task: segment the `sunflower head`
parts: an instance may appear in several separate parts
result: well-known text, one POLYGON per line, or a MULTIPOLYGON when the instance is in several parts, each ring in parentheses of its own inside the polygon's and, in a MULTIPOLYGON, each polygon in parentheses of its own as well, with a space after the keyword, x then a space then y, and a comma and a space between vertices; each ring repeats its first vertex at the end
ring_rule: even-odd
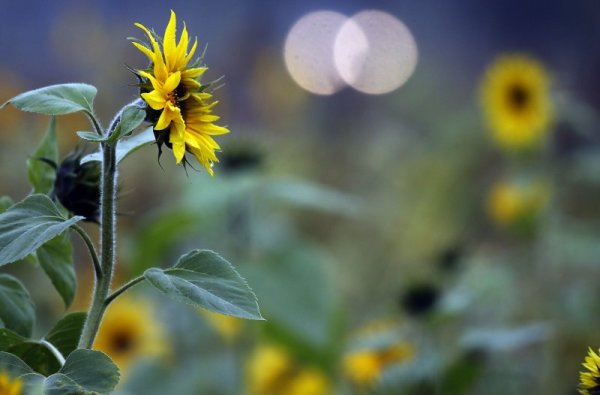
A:
POLYGON ((533 229, 540 215, 547 205, 550 195, 548 186, 543 182, 539 180, 517 179, 509 179, 507 180, 500 180, 493 185, 488 196, 487 209, 490 217, 497 225, 527 232, 533 229))
POLYGON ((600 394, 600 356, 589 347, 588 353, 583 364, 582 364, 586 371, 580 373, 580 379, 579 392, 583 395, 595 395, 600 394))
POLYGON ((177 163, 187 163, 185 156, 186 152, 191 154, 213 176, 212 164, 218 161, 216 153, 220 148, 212 136, 228 133, 229 129, 215 124, 220 118, 211 112, 217 101, 212 101, 211 84, 202 84, 201 79, 207 68, 200 65, 201 57, 193 60, 198 44, 197 38, 190 47, 190 40, 185 23, 178 41, 176 31, 176 14, 171 10, 171 15, 163 36, 161 37, 141 24, 135 24, 147 35, 148 43, 134 41, 133 45, 150 59, 150 66, 146 69, 133 70, 139 78, 140 94, 147 105, 147 118, 153 125, 160 156, 163 145, 172 150, 177 163))
POLYGON ((167 352, 165 335, 159 321, 155 319, 151 306, 145 302, 124 295, 111 304, 104 316, 100 330, 94 344, 95 349, 102 351, 112 358, 119 367, 122 373, 126 373, 129 367, 135 362, 143 358, 164 356, 167 352))
POLYGON ((5 395, 22 395, 22 390, 23 384, 21 380, 17 378, 12 379, 6 372, 0 372, 0 394, 5 395))
POLYGON ((528 56, 522 55, 504 55, 497 58, 488 69, 481 83, 481 99, 486 120, 494 140, 500 147, 511 150, 518 150, 531 149, 543 141, 552 118, 552 108, 550 100, 548 73, 543 65, 538 61, 528 56))

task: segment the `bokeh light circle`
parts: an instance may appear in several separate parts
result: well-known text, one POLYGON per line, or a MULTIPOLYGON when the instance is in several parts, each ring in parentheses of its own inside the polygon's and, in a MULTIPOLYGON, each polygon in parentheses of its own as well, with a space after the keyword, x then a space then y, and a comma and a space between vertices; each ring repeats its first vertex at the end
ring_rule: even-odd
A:
POLYGON ((291 76, 298 85, 312 93, 322 95, 331 95, 346 85, 337 71, 333 55, 334 44, 340 30, 348 18, 342 14, 332 11, 317 11, 308 14, 299 19, 291 29, 287 36, 284 48, 284 58, 287 69, 291 76))
POLYGON ((382 11, 368 10, 358 13, 346 21, 340 29, 335 40, 334 49, 334 61, 339 74, 346 83, 359 91, 370 94, 382 94, 390 92, 398 88, 408 80, 414 71, 417 63, 418 53, 416 43, 409 29, 399 20, 390 14, 382 11))

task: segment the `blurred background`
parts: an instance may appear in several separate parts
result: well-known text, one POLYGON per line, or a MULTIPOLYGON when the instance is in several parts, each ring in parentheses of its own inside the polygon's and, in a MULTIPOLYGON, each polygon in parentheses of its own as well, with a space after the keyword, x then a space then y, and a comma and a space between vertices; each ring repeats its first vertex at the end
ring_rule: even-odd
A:
MULTIPOLYGON (((588 346, 599 348, 600 203, 600 23, 600 3, 593 0, 565 1, 309 1, 52 1, 33 0, 26 2, 0 1, 0 103, 26 90, 57 83, 84 82, 97 86, 96 110, 106 124, 117 110, 137 96, 134 77, 125 67, 144 68, 147 61, 126 38, 144 36, 133 24, 138 21, 162 34, 171 8, 206 49, 207 81, 224 77, 214 95, 220 101, 215 111, 232 132, 218 139, 223 149, 214 176, 175 166, 169 151, 158 163, 156 146, 147 146, 123 162, 120 175, 118 268, 115 283, 124 282, 151 266, 168 266, 193 247, 215 249, 237 266, 257 294, 266 322, 241 322, 173 304, 142 286, 110 307, 97 344, 114 358, 124 372, 120 394, 195 394, 304 395, 349 394, 576 394, 580 366, 588 346), (524 83, 505 105, 491 99, 511 77, 524 83), (523 102, 532 104, 532 125, 517 126, 526 117, 523 102)), ((48 119, 7 108, 0 110, 0 194, 19 200, 30 192, 26 164, 47 129, 48 119)), ((22 278, 37 303, 39 335, 45 333, 64 312, 62 301, 42 272, 25 262, 9 269, 22 278)), ((79 288, 72 311, 85 309, 91 292, 91 266, 82 243, 74 239, 79 288)), ((82 114, 57 118, 62 158, 82 143, 74 132, 90 129, 82 114)), ((86 223, 86 229, 96 237, 98 226, 86 223)))

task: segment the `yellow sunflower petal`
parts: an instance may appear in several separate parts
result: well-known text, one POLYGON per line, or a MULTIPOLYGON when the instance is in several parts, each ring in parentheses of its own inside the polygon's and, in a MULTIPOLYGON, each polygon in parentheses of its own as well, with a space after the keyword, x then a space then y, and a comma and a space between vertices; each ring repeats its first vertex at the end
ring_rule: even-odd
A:
POLYGON ((163 89, 167 92, 171 92, 175 90, 178 86, 180 82, 181 78, 181 73, 178 71, 169 76, 165 82, 163 86, 163 89))
POLYGON ((174 71, 174 67, 176 63, 177 59, 176 34, 176 16, 175 12, 171 9, 170 17, 169 21, 165 30, 163 41, 163 48, 167 67, 170 71, 174 71))
POLYGON ((155 59, 154 52, 152 51, 144 45, 140 43, 136 42, 132 42, 133 45, 139 50, 147 56, 150 60, 150 61, 154 63, 154 57, 155 59))
POLYGON ((141 94, 141 96, 152 109, 156 110, 160 110, 164 108, 166 103, 166 98, 162 95, 160 91, 156 90, 151 91, 153 92, 145 93, 141 94))

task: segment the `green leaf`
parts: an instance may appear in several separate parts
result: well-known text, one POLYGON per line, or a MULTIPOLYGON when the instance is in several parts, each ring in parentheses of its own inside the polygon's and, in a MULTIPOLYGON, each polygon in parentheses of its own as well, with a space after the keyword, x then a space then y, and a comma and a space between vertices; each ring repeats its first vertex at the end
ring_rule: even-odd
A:
MULTIPOLYGON (((119 140, 117 144, 116 152, 117 156, 117 162, 121 162, 127 156, 144 146, 155 142, 154 132, 152 128, 148 128, 130 138, 119 140)), ((81 161, 82 164, 90 161, 102 161, 102 153, 98 151, 85 156, 81 161)))
POLYGON ((61 364, 54 353, 45 344, 35 341, 28 340, 9 347, 7 351, 15 355, 31 367, 35 371, 45 376, 55 373, 61 368, 61 364))
POLYGON ((23 342, 27 340, 27 339, 12 331, 3 327, 0 331, 0 351, 8 351, 9 348, 23 342))
POLYGON ((124 136, 131 134, 137 127, 141 125, 144 120, 146 116, 146 110, 136 105, 129 105, 123 110, 120 121, 113 132, 108 138, 108 142, 112 143, 115 142, 124 136))
POLYGON ((22 201, 16 204, 0 215, 0 266, 22 259, 36 250, 41 246, 63 232, 76 222, 80 221, 83 217, 75 216, 68 219, 64 218, 57 207, 47 196, 40 194, 35 194, 27 197, 22 201))
POLYGON ((35 391, 33 390, 39 388, 39 384, 44 381, 44 377, 34 372, 28 365, 15 355, 5 352, 0 352, 0 372, 7 372, 11 378, 20 378, 24 385, 22 393, 25 394, 37 394, 42 393, 39 391, 35 391))
POLYGON ((50 331, 45 337, 45 339, 56 347, 60 351, 62 355, 66 357, 72 353, 76 349, 84 324, 87 314, 84 312, 75 312, 67 315, 60 320, 50 331))
POLYGON ((7 210, 10 207, 14 204, 13 200, 8 196, 1 196, 0 199, 0 214, 7 210))
POLYGON ((206 250, 195 250, 182 256, 173 268, 165 269, 152 268, 145 271, 144 276, 153 286, 173 299, 177 301, 189 304, 234 317, 256 320, 262 320, 256 297, 245 281, 233 267, 230 263, 214 252, 206 250))
POLYGON ((73 262, 73 249, 69 232, 66 232, 43 244, 36 252, 39 263, 50 279, 55 288, 61 296, 67 308, 70 305, 74 297, 77 283, 73 262))
POLYGON ((77 83, 69 83, 45 87, 23 93, 11 99, 2 105, 3 108, 8 102, 21 110, 25 111, 49 115, 60 115, 83 111, 89 114, 93 114, 93 101, 97 92, 95 87, 87 84, 77 83))
POLYGON ((72 395, 90 392, 94 392, 102 394, 106 394, 112 391, 118 383, 120 375, 117 367, 108 356, 101 352, 97 351, 83 349, 79 349, 71 353, 58 373, 47 378, 45 384, 45 394, 51 394, 72 395))
POLYGON ((52 117, 46 134, 40 144, 31 158, 27 160, 28 174, 29 181, 33 188, 35 193, 42 193, 47 194, 52 190, 56 176, 56 169, 41 159, 46 159, 56 163, 58 162, 58 148, 56 136, 56 118, 52 117))
POLYGON ((4 322, 5 327, 23 336, 30 337, 35 318, 34 307, 29 294, 19 280, 7 274, 0 274, 0 318, 4 322))
POLYGON ((99 135, 99 134, 95 132, 85 131, 77 131, 76 133, 81 139, 92 142, 104 142, 107 140, 106 136, 99 135))

